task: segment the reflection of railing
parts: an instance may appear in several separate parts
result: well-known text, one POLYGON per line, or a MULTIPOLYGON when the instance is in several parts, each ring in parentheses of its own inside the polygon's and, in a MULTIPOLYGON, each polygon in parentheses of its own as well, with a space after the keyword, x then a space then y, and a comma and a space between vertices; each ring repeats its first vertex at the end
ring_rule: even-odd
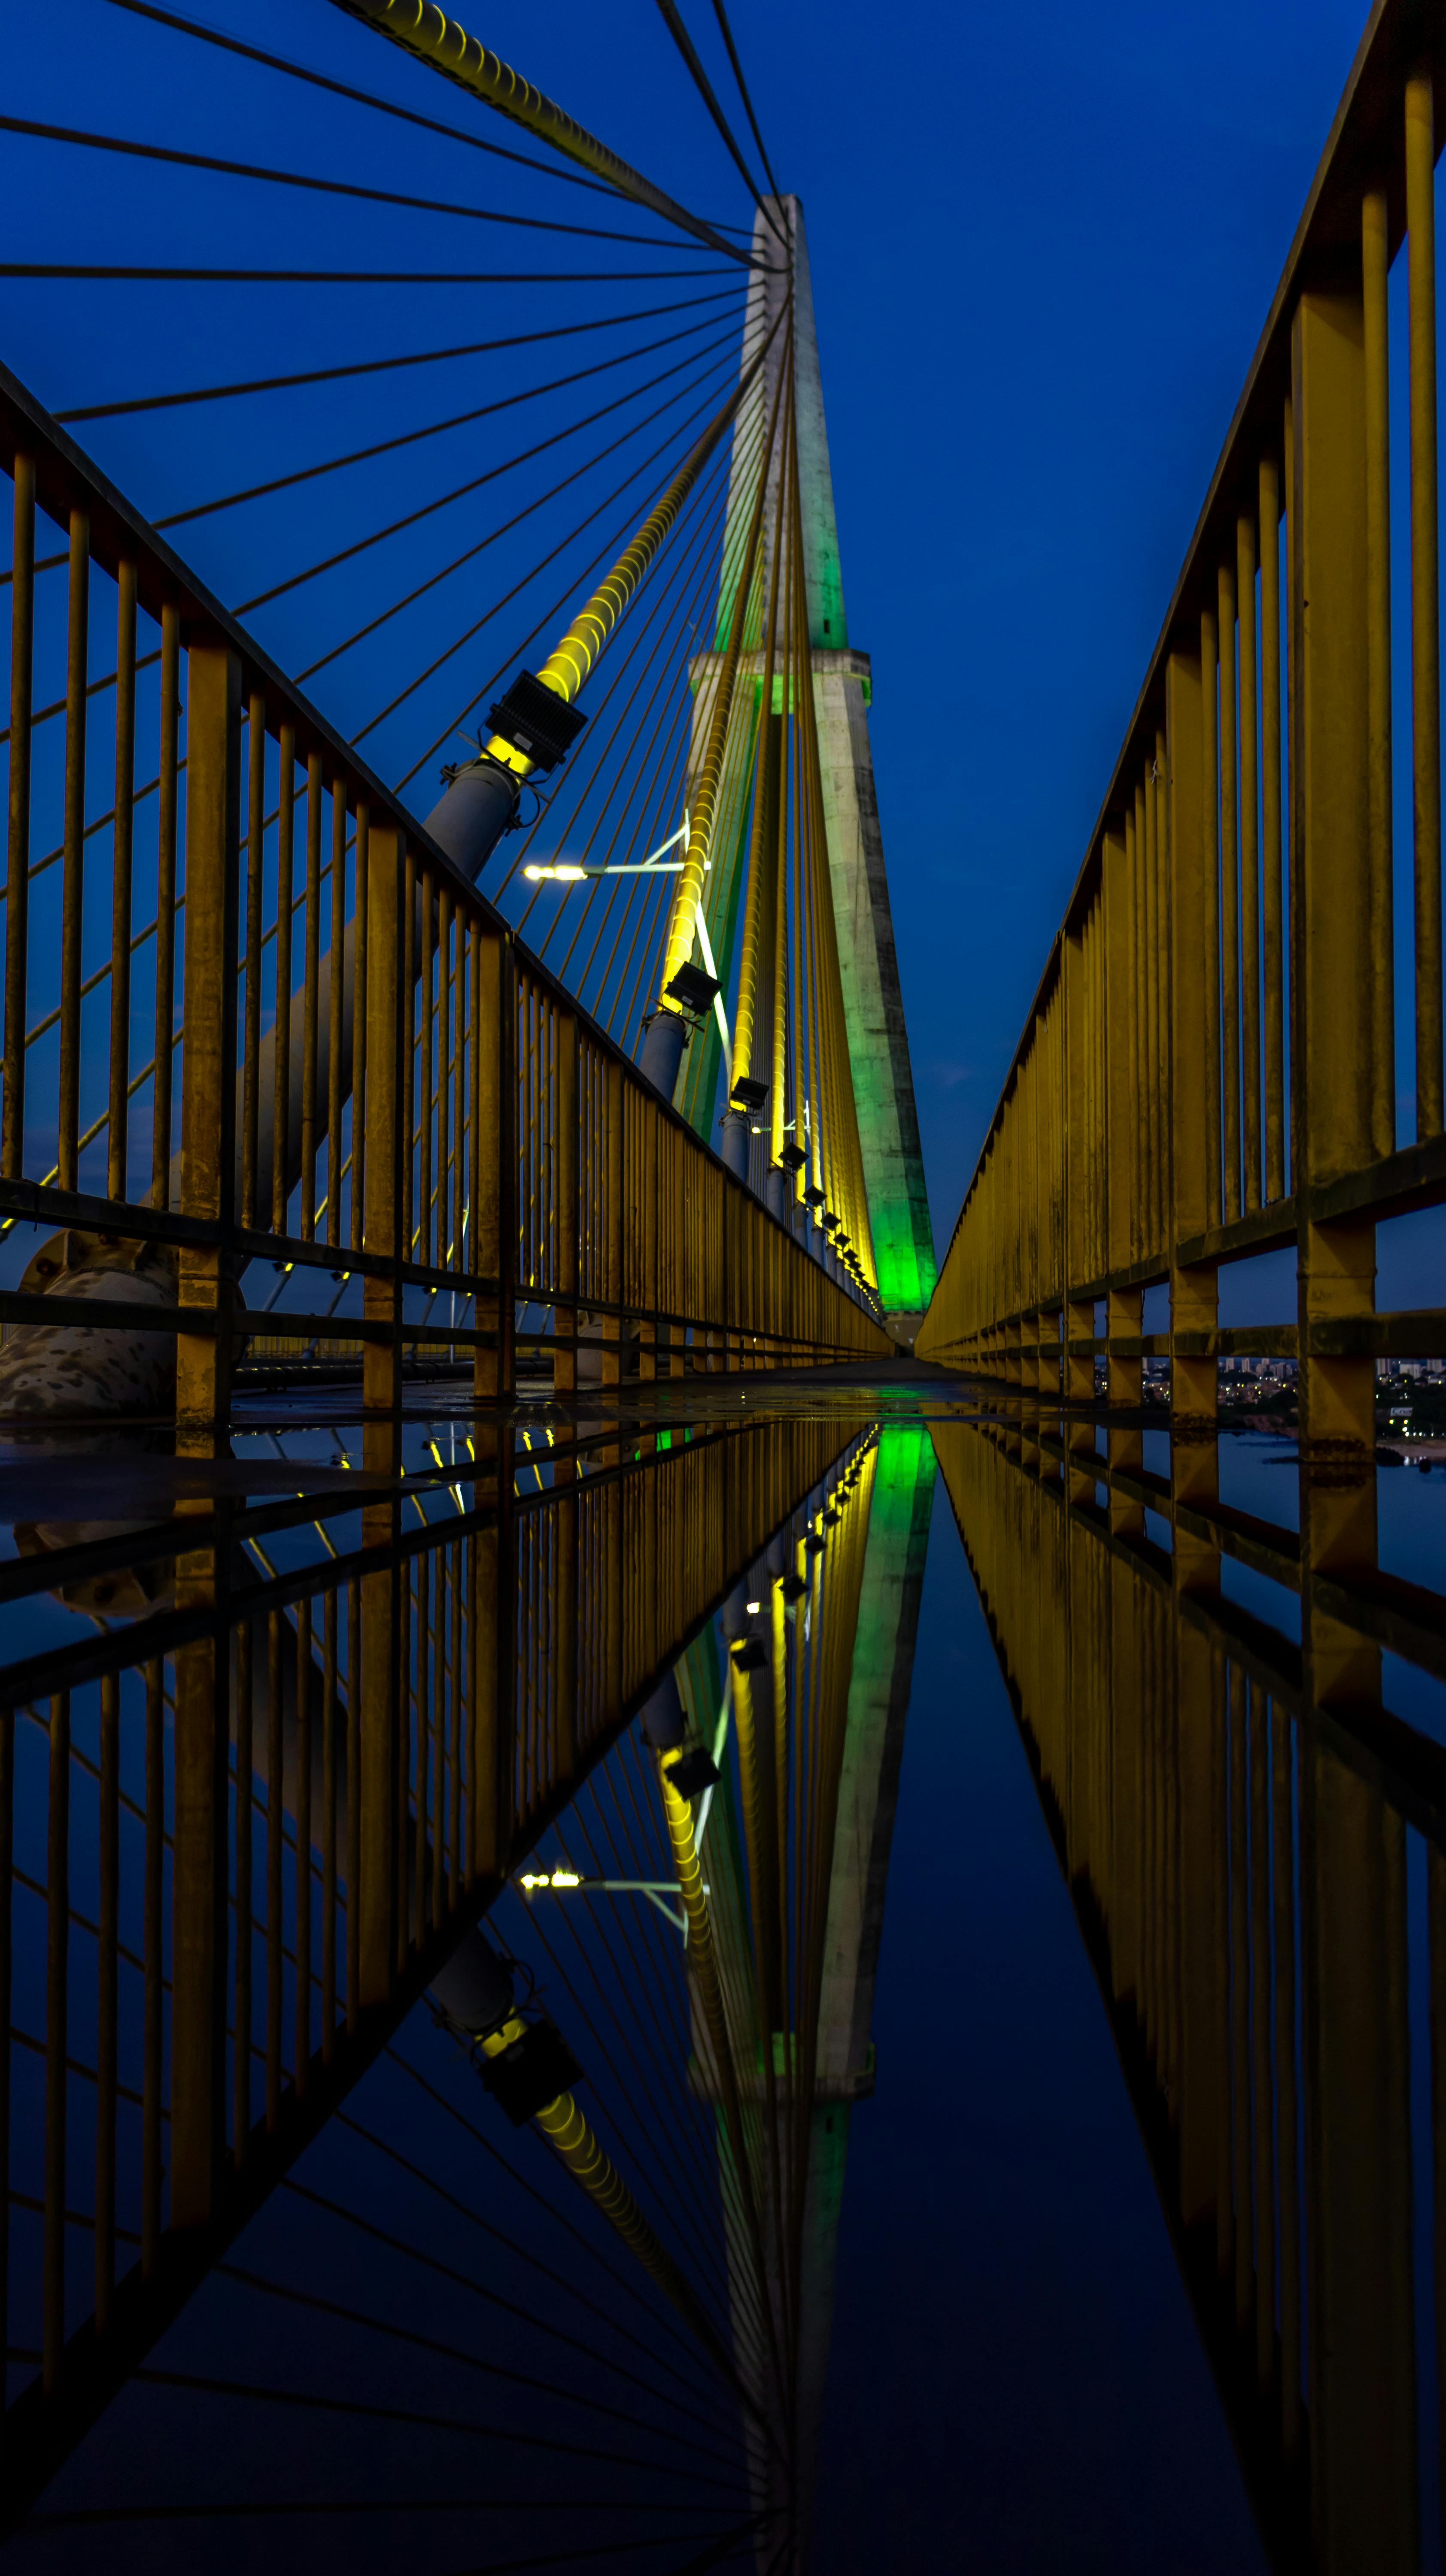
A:
POLYGON ((103 1625, 0 1672, 0 1969, 11 2037, 0 2049, 0 2144, 9 2190, 7 2514, 17 2516, 325 2119, 637 1706, 841 1446, 842 1426, 772 1422, 721 1432, 552 1448, 547 1489, 516 1493, 487 1456, 405 1482, 375 1470, 351 1488, 235 1510, 193 1502, 176 1521, 0 1567, 8 1615, 50 1590, 103 1625))
MULTIPOLYGON (((0 373, 0 454, 14 478, 3 1131, 0 1135, 0 1225, 34 1219, 166 1246, 180 1273, 179 1411, 199 1424, 224 1415, 232 1336, 224 1329, 239 1268, 257 1257, 292 1269, 270 1327, 308 1344, 325 1324, 366 1343, 368 1404, 392 1401, 401 1346, 420 1337, 473 1356, 479 1393, 512 1385, 518 1298, 546 1307, 556 1386, 573 1385, 583 1316, 593 1316, 603 1382, 617 1381, 622 1338, 636 1331, 641 1373, 883 1351, 883 1332, 716 1160, 454 870, 417 823, 12 378, 0 373)), ((0 1309, 9 1319, 176 1330, 164 1307, 129 1304, 119 1319, 7 1290, 0 1309)))
MULTIPOLYGON (((971 1182, 917 1349, 1089 1396, 1096 1350, 1137 1373, 1141 1353, 1171 1358, 1177 1418, 1214 1413, 1217 1360, 1232 1351, 1297 1357, 1306 1436, 1368 1457, 1376 1358, 1446 1352, 1446 1313, 1377 1314, 1374 1290, 1376 1220, 1446 1199, 1446 1110, 1443 1101, 1433 102, 1446 66, 1440 15, 1380 0, 1362 45, 1075 888, 971 1182), (1390 507, 1409 516, 1412 652, 1395 727, 1414 778, 1414 897, 1400 873, 1415 983, 1397 995, 1393 925, 1390 507), (1298 1321, 1221 1329, 1218 1266, 1281 1245, 1298 1247, 1298 1321), (1398 248, 1406 267, 1410 474, 1394 493, 1388 433, 1387 269, 1398 248), (1414 1143, 1397 1143, 1397 1020, 1415 1089, 1414 1143), (1170 1287, 1171 1331, 1144 1336, 1141 1297, 1156 1282, 1170 1287), (1107 1336, 1096 1338, 1095 1301, 1107 1301, 1107 1336)), ((1307 1539, 1319 1558, 1372 1555, 1370 1537, 1330 1528, 1307 1539)))
POLYGON ((1433 2199, 1439 2260, 1446 2140, 1446 1770, 1441 1756, 1363 1702, 1347 1721, 1311 1708, 1296 1650, 1198 1586, 1200 1555, 1183 1571, 1134 1528, 1134 1478, 1110 1482, 1111 1516, 1095 1508, 1095 1460, 1054 1474, 1027 1421, 985 1429, 934 1425, 939 1459, 1062 1866, 1103 1992, 1170 2227, 1274 2565, 1411 2570, 1434 2560, 1420 2533, 1438 2483, 1437 2403, 1446 2297, 1428 2254, 1433 2199))

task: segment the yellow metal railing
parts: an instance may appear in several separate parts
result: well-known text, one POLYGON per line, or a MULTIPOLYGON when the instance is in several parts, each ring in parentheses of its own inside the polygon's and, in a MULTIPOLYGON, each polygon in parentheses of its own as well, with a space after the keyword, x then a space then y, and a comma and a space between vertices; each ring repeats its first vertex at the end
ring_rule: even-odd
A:
POLYGON ((863 1356, 890 1346, 877 1324, 720 1164, 449 863, 427 834, 12 378, 0 373, 0 456, 14 479, 4 1017, 0 1232, 28 1222, 60 1229, 63 1252, 0 1289, 0 1317, 11 1323, 123 1323, 175 1343, 178 1418, 200 1429, 225 1417, 238 1303, 267 1305, 267 1337, 365 1343, 367 1407, 391 1406, 406 1344, 449 1345, 485 1397, 511 1389, 519 1341, 549 1354, 558 1390, 575 1385, 580 1347, 603 1383, 615 1382, 634 1343, 642 1375, 863 1356), (170 1270, 175 1293, 141 1302, 67 1299, 67 1270, 170 1270))
POLYGON ((355 1482, 295 1465, 295 1492, 210 1504, 203 1490, 120 1543, 73 1525, 22 1526, 18 1558, 0 1569, 12 1643, 0 1672, 0 2171, 8 2204, 0 2289, 10 2367, 1 2524, 12 2525, 311 2138, 650 1695, 854 1438, 848 1423, 748 1416, 722 1426, 552 1441, 529 1457, 492 1423, 401 1477, 388 1423, 371 1427, 355 1482), (49 1594, 83 1617, 39 1654, 30 1620, 49 1594))
MULTIPOLYGON (((1213 1492, 1218 1362, 1232 1354, 1277 1355, 1296 1362, 1303 1460, 1302 1551, 1309 1568, 1367 1576, 1377 1567, 1374 1472, 1376 1372, 1381 1359, 1446 1353, 1446 1311, 1379 1313, 1375 1295, 1377 1222, 1446 1200, 1443 1090, 1433 105, 1446 75, 1444 31, 1399 0, 1380 0, 1372 16, 1066 914, 1050 954, 916 1344, 919 1352, 1057 1396, 1092 1399, 1102 1356, 1112 1404, 1139 1405, 1143 1360, 1170 1361, 1177 1482, 1195 1441, 1194 1492, 1213 1492), (1393 893, 1390 510, 1409 515, 1411 666, 1397 686, 1401 748, 1414 780, 1411 867, 1393 893), (1220 1268, 1285 1245, 1297 1251, 1298 1309, 1291 1322, 1220 1325, 1220 1268), (1387 267, 1399 252, 1405 271, 1410 466, 1396 491, 1389 469, 1387 267), (1414 1140, 1397 1141, 1397 1021, 1415 1093, 1414 1140), (1143 1297, 1168 1290, 1169 1329, 1147 1333, 1143 1297)), ((1353 1650, 1343 1638, 1336 1681, 1346 1688, 1353 1650)))

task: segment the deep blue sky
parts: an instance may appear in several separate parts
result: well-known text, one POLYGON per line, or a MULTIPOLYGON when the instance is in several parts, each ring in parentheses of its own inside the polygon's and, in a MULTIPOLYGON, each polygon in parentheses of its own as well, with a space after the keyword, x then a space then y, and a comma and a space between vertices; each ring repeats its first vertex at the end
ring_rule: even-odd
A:
MULTIPOLYGON (((936 1234, 943 1245, 1096 809, 1361 29, 1365 0, 1174 0, 1168 9, 1044 0, 1028 11, 810 0, 734 0, 733 17, 780 183, 807 208, 851 638, 873 654, 878 781, 936 1234)), ((20 112, 203 143, 203 148, 337 168, 415 186, 423 168, 393 130, 244 72, 93 0, 79 0, 59 44, 51 16, 7 13, 8 102, 20 112)), ((499 0, 467 21, 579 118, 695 207, 741 221, 749 204, 650 0, 560 0, 547 11, 499 0)), ((6 227, 45 255, 219 257, 270 256, 297 200, 226 181, 185 182, 185 200, 138 166, 6 138, 6 227)), ((209 379, 216 351, 205 331, 169 348, 159 316, 132 334, 124 292, 0 289, 5 354, 51 403, 209 379)), ((198 0, 198 14, 462 122, 477 111, 322 0, 198 0)), ((369 217, 308 199, 309 255, 488 266, 498 246, 476 226, 369 217)), ((381 319, 356 289, 344 309, 284 327, 342 355, 439 338, 437 302, 393 297, 381 319)), ((154 422, 113 428, 90 442, 145 507, 162 508, 154 422)), ((227 487, 188 456, 187 441, 247 441, 215 411, 170 416, 164 437, 188 495, 227 487)), ((229 598, 252 588, 215 521, 194 551, 229 598)), ((435 155, 438 190, 486 193, 490 167, 445 145, 435 155)), ((722 86, 721 50, 697 0, 688 19, 722 86)), ((285 616, 265 636, 287 658, 285 616)))
MULTIPOLYGON (((1170 7, 1045 0, 1027 10, 807 0, 734 0, 731 15, 780 185, 802 195, 807 216, 851 641, 872 653, 879 792, 936 1238, 942 1250, 1103 791, 1363 26, 1365 0, 1171 0, 1170 7)), ((721 144, 672 78, 651 0, 598 12, 571 3, 544 14, 514 3, 489 12, 490 35, 648 167, 725 212, 736 194, 721 144)), ((703 45, 705 9, 688 15, 703 45)))

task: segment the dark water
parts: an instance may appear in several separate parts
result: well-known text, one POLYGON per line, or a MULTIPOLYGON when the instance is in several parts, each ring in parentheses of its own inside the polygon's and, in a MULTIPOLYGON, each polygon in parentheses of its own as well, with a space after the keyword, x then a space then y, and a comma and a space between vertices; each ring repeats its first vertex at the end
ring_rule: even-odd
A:
MULTIPOLYGON (((666 1687, 721 1776, 691 1804, 761 2236, 752 2252, 692 1936, 687 1949, 655 1764, 637 1720, 602 1726, 579 1785, 538 1828, 485 1917, 526 2014, 554 2021, 580 2068, 574 2096, 646 2226, 648 2255, 530 2125, 511 2127, 429 1999, 415 2004, 128 2377, 7 2546, 16 2563, 49 2570, 668 2568, 1195 2571, 1440 2566, 1434 2214, 1446 2001, 1446 1879, 1429 1741, 1308 1715, 1230 1628, 1181 1609, 1166 1554, 1122 1546, 959 1388, 928 1381, 915 1391, 837 1384, 754 1404, 779 1419, 791 1508, 729 1563, 722 1529, 753 1451, 735 1443, 688 1545, 717 1550, 716 1599, 687 1629, 666 1687), (815 2079, 790 2074, 786 2029, 815 2033, 815 2079), (775 2025, 773 2094, 756 2029, 775 2025), (592 1886, 523 1890, 559 1870, 592 1886)), ((44 1713, 17 1689, 15 1844, 13 2022, 44 2035, 44 1713)), ((662 1625, 689 1488, 655 1482, 744 1408, 723 1388, 673 1407, 666 1463, 626 1424, 602 1453, 621 1496, 667 1495, 643 1586, 662 1625)), ((10 2398, 34 2381, 43 2100, 23 2049, 13 2081, 10 2398)), ((363 1463, 342 1420, 239 1436, 253 1505, 274 1500, 277 1457, 317 1492, 363 1463)), ((477 1500, 465 1425, 436 1415, 406 1432, 413 1527, 477 1500)), ((74 1582, 4 1611, 10 1661, 145 1614, 146 1600, 104 1615, 74 1582)), ((88 2314, 94 2113, 73 2076, 67 2324, 88 2314)), ((1295 1485, 1286 1442, 1225 1443, 1226 1499, 1287 1526, 1295 1485)), ((1435 1502, 1398 1476, 1381 1523, 1418 1581, 1435 1574, 1435 1502)), ((72 1532, 74 1468, 31 1461, 15 1484, 16 1518, 72 1532)), ((606 1586, 590 1576, 575 1623, 579 1726, 612 1647, 606 1586)), ((536 1411, 514 1482, 538 1493, 536 1563, 557 1582, 546 1413, 536 1411)), ((265 1543, 294 1575, 361 1529, 337 1506, 265 1543)), ((95 2061, 85 1933, 72 1928, 69 2051, 95 2061)), ((89 1825, 72 1820, 70 1906, 89 1923, 98 1898, 89 1825)), ((549 1679, 525 1612, 519 1630, 519 1726, 549 1679)), ((418 1697, 450 1688, 440 1579, 418 1697)), ((167 1508, 165 1460, 133 1476, 131 1513, 167 1508)), ((123 2118, 117 2277, 135 2260, 123 2118)), ((1293 1599, 1252 1602, 1290 1647, 1293 1599)), ((74 1743, 95 1748, 77 1684, 74 1743)))

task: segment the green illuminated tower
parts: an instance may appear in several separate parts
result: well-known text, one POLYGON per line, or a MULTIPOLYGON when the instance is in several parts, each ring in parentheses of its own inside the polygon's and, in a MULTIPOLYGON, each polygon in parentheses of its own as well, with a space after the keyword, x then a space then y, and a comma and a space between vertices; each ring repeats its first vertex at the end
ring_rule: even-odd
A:
MULTIPOLYGON (((847 1034, 879 1288, 884 1308, 893 1319, 921 1315, 933 1292, 936 1270, 868 729, 871 677, 869 657, 849 644, 803 210, 796 196, 775 201, 792 247, 798 457, 806 590, 831 881, 840 955, 847 1034)), ((758 261, 750 291, 747 348, 770 327, 788 289, 777 237, 760 212, 752 243, 758 261)), ((751 486, 746 460, 771 405, 785 338, 781 330, 774 336, 766 369, 745 404, 736 427, 730 518, 751 486)), ((738 864, 737 832, 714 897, 721 941, 718 968, 728 991, 736 971, 734 931, 737 908, 728 862, 738 864)), ((714 1057, 692 1069, 688 1114, 713 1099, 714 1057)), ((718 633, 725 632, 732 601, 720 599, 718 633)), ((776 511, 768 509, 764 528, 777 527, 776 511)))

